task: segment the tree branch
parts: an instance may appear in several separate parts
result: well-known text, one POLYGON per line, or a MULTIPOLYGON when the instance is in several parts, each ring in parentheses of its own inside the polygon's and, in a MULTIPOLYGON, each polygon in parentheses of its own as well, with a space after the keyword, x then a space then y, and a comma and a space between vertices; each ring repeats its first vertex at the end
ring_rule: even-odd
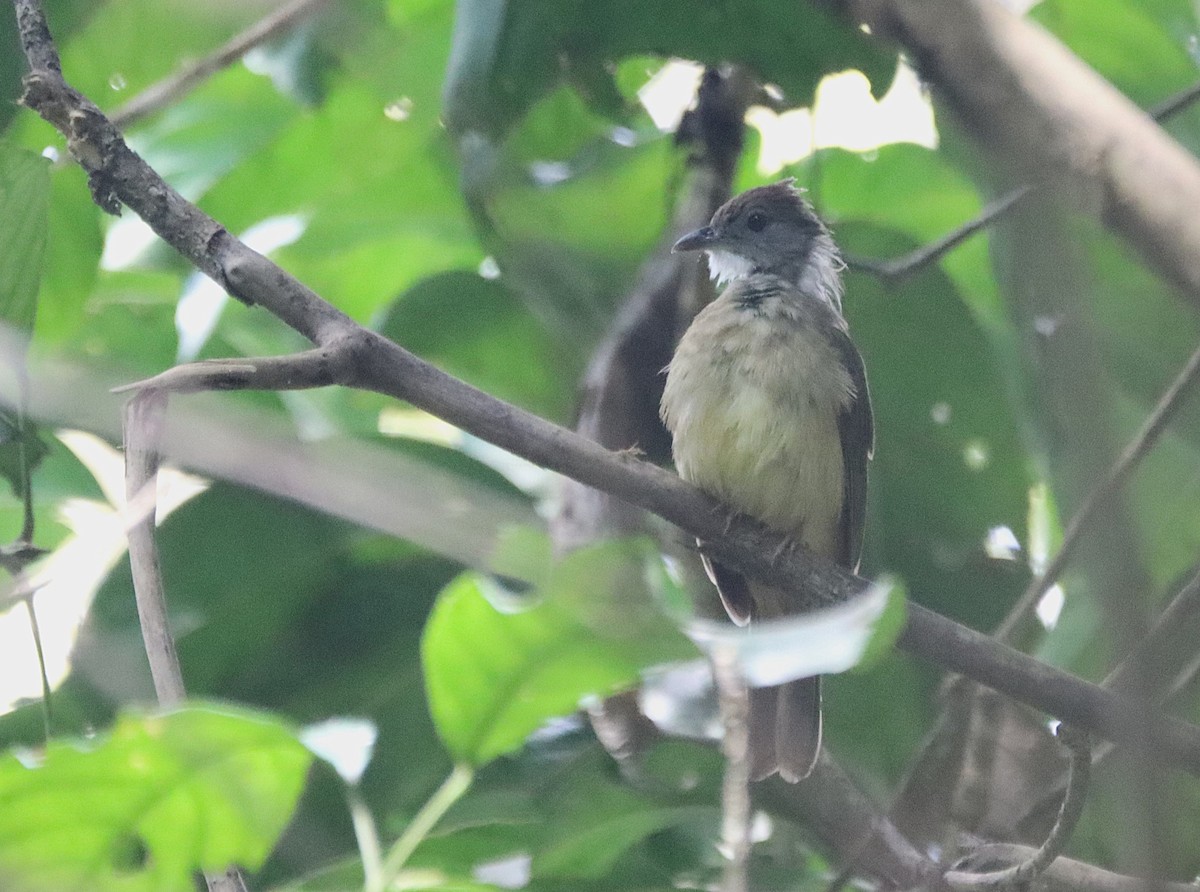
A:
MULTIPOLYGON (((161 391, 143 391, 128 402, 125 415, 126 525, 131 569, 140 626, 159 705, 170 708, 186 700, 186 691, 173 636, 170 630, 156 539, 157 475, 159 464, 159 449, 167 405, 167 395, 161 391)), ((205 881, 210 892, 245 892, 246 887, 240 869, 231 865, 224 872, 205 872, 205 881)))
POLYGON ((848 256, 845 261, 853 269, 873 274, 883 280, 886 285, 896 286, 928 265, 938 262, 942 257, 980 231, 992 225, 1028 194, 1033 187, 1024 185, 1012 190, 991 202, 975 217, 939 239, 896 258, 881 260, 848 256))
MULTIPOLYGON (((1196 892, 1197 884, 1166 881, 1150 883, 1144 878, 1118 874, 1081 861, 1060 857, 1041 875, 1032 889, 1038 892, 1149 892, 1196 892)), ((997 866, 1022 861, 1032 857, 1036 850, 1031 847, 1017 844, 990 844, 979 847, 960 863, 960 867, 976 867, 982 870, 992 870, 997 866)))
MULTIPOLYGON (((176 193, 130 149, 94 105, 64 83, 56 67, 37 67, 25 80, 27 90, 23 102, 66 133, 71 150, 90 174, 98 198, 114 206, 118 199, 136 212, 169 244, 241 299, 259 304, 330 353, 330 381, 400 398, 512 453, 658 514, 691 535, 706 540, 713 555, 746 573, 805 594, 812 605, 835 603, 865 592, 870 583, 801 550, 781 549, 782 539, 746 517, 727 522, 727 510, 673 474, 623 453, 615 453, 527 412, 496 399, 444 373, 376 333, 365 330, 264 257, 252 251, 176 193)), ((1143 735, 1130 733, 1130 707, 1123 698, 1035 660, 913 603, 899 646, 1073 724, 1120 742, 1137 743, 1143 735)), ((1153 750, 1160 758, 1200 775, 1200 728, 1161 715, 1145 723, 1153 750)), ((38 0, 14 0, 25 48, 32 65, 55 58, 38 0)))

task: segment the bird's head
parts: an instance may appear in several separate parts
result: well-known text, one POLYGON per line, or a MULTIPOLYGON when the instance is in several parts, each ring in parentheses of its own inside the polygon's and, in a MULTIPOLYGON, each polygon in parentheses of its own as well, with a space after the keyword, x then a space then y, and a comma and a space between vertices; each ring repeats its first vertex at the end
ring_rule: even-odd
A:
POLYGON ((839 274, 844 265, 827 229, 790 179, 749 190, 734 197, 717 210, 708 225, 683 236, 672 246, 675 252, 703 250, 708 253, 711 274, 721 283, 754 273, 773 274, 802 286, 813 286, 823 292, 829 290, 840 293, 839 274))

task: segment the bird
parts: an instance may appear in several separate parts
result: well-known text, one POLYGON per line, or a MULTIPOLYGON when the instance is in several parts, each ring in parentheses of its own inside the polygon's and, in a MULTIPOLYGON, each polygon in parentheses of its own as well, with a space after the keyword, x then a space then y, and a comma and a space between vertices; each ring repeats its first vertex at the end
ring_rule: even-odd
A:
MULTIPOLYGON (((842 312, 842 259, 828 229, 790 179, 742 192, 717 209, 708 225, 682 236, 672 247, 675 252, 703 251, 721 293, 699 312, 681 337, 666 371, 660 414, 672 437, 672 456, 679 476, 729 507, 852 571, 857 571, 863 543, 869 462, 874 452, 874 425, 865 367, 842 312)), ((750 690, 748 727, 751 776, 757 781, 777 773, 791 783, 811 774, 822 746, 821 678, 813 677, 750 690)), ((703 564, 731 621, 740 626, 797 614, 797 595, 750 578, 702 553, 703 564)))

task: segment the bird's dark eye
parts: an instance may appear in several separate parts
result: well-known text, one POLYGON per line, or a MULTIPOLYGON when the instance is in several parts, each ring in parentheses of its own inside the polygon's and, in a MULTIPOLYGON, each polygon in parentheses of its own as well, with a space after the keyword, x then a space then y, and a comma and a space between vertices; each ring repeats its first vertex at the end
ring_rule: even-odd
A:
POLYGON ((767 222, 765 214, 758 211, 753 211, 747 219, 747 227, 754 232, 759 232, 763 230, 767 222))

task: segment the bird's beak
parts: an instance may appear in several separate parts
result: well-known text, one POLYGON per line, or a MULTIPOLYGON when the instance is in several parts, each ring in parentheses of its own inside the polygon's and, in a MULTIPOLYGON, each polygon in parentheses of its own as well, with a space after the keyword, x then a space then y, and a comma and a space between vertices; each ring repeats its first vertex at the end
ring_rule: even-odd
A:
POLYGON ((716 232, 712 226, 705 226, 681 237, 672 247, 672 253, 702 250, 712 247, 718 240, 716 232))

